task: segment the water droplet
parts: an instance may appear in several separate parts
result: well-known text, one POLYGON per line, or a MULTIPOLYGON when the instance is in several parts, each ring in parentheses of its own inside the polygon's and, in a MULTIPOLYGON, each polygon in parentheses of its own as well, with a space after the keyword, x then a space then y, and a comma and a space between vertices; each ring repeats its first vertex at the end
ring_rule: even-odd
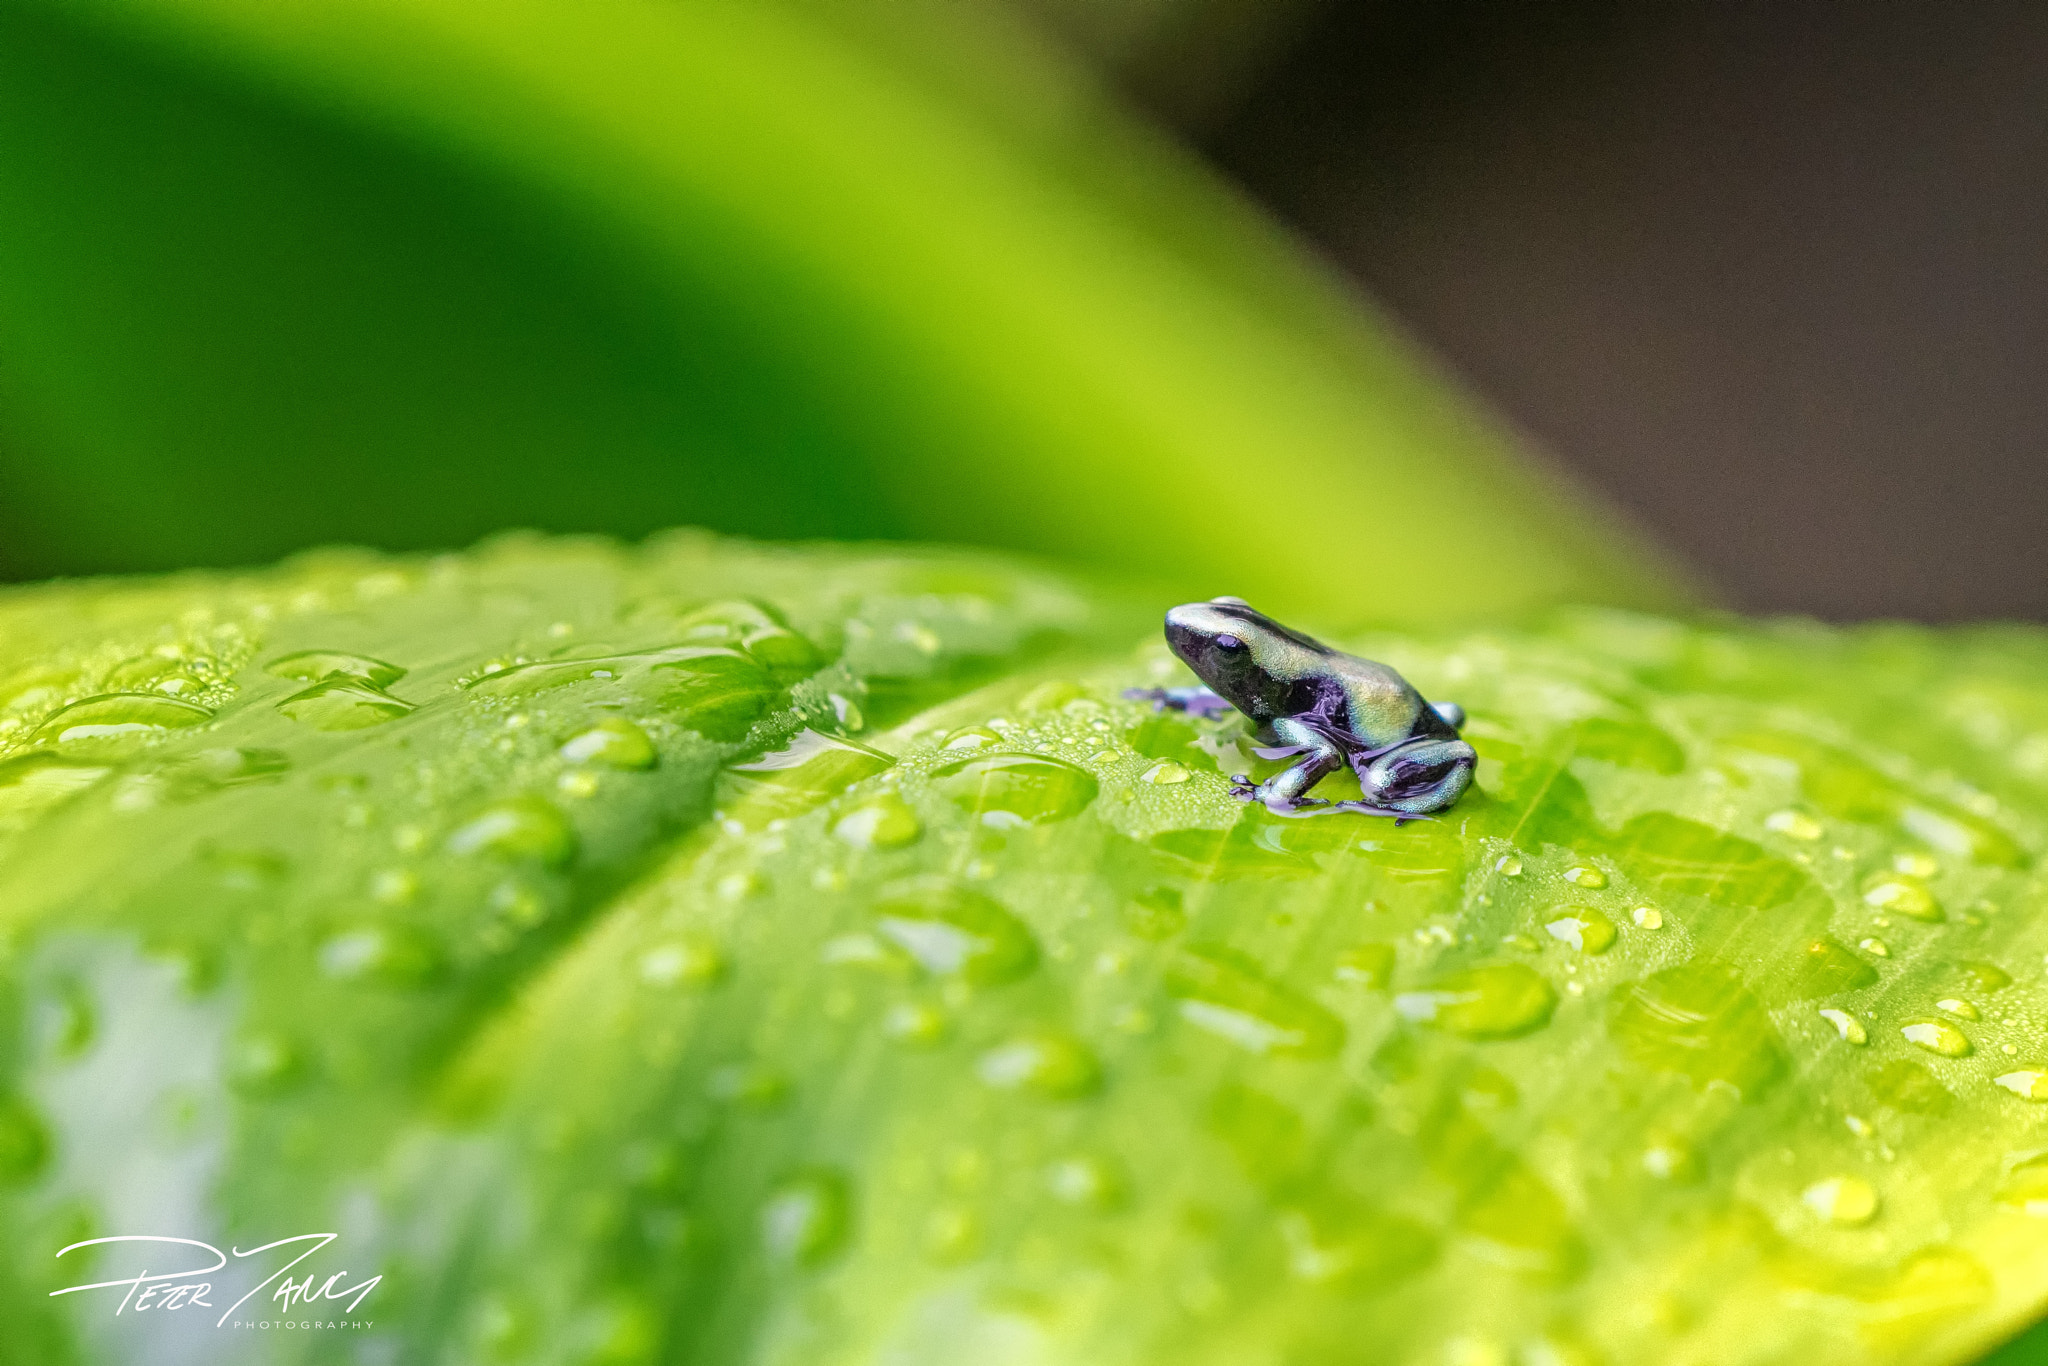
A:
POLYGON ((1880 1102, 1895 1109, 1912 1113, 1937 1114, 1950 1109, 1954 1098, 1926 1068, 1915 1062, 1900 1058, 1875 1069, 1868 1075, 1867 1080, 1874 1095, 1880 1102))
POLYGON ((839 839, 858 848, 891 850, 910 846, 922 836, 924 826, 914 810, 898 795, 890 793, 866 801, 841 816, 832 826, 832 833, 839 839))
POLYGON ((1986 962, 1965 962, 1959 965, 1960 969, 1975 987, 1987 994, 1993 994, 2012 984, 2012 977, 1996 965, 1986 962))
POLYGON ((1005 743, 1002 736, 993 730, 983 726, 967 726, 950 733, 942 743, 941 748, 948 751, 973 752, 999 747, 1005 743))
POLYGON ((1376 1211, 1356 1201, 1320 1191, 1317 1198, 1279 1213, 1278 1226, 1287 1251, 1290 1274, 1308 1283, 1366 1291, 1378 1290, 1427 1266, 1437 1255, 1437 1241, 1421 1223, 1376 1211))
POLYGON ((754 1111, 769 1111, 778 1108, 788 1099, 791 1089, 789 1078, 779 1070, 754 1062, 737 1062, 714 1068, 707 1078, 706 1092, 712 1099, 754 1111))
POLYGON ((1804 813, 1787 809, 1772 813, 1764 822, 1767 829, 1794 839, 1810 842, 1819 840, 1825 832, 1820 823, 1804 813))
POLYGON ((1182 764, 1171 761, 1163 761, 1152 766, 1141 776, 1141 780, 1147 783, 1158 785, 1170 785, 1184 783, 1192 776, 1190 770, 1182 764))
POLYGON ((1638 927, 1648 930, 1657 930, 1663 928, 1664 920, 1662 912, 1656 907, 1635 907, 1631 912, 1631 918, 1638 927))
POLYGON ((1830 938, 1824 936, 1810 941, 1795 961, 1783 989, 1785 997, 1792 1000, 1803 1000, 1863 989, 1877 983, 1880 979, 1875 969, 1845 946, 1830 938))
POLYGON ((1855 1045, 1863 1045, 1867 1043, 1867 1031, 1861 1022, 1852 1014, 1846 1011, 1837 1009, 1823 1009, 1818 1012, 1820 1016, 1830 1022, 1836 1029, 1840 1038, 1845 1042, 1855 1045))
POLYGON ((368 924, 345 929, 322 942, 318 956, 322 974, 338 980, 404 987, 425 987, 438 979, 446 961, 440 945, 425 931, 412 926, 368 924))
POLYGON ((984 1053, 977 1062, 977 1073, 986 1084, 1000 1089, 1028 1091, 1052 1099, 1075 1099, 1095 1092, 1101 1085, 1101 1068, 1092 1051, 1073 1037, 1062 1033, 1042 1032, 1016 1037, 984 1053))
POLYGON ((1543 976, 1523 963, 1471 968, 1441 977, 1424 990, 1395 996, 1394 1009, 1407 1018, 1472 1039, 1509 1039, 1536 1030, 1548 1022, 1558 1001, 1555 991, 1543 976))
POLYGON ((943 1042, 950 1033, 950 1021, 938 1006, 921 1002, 905 1002, 893 1005, 884 1017, 883 1028, 886 1037, 911 1046, 928 1047, 943 1042))
POLYGON ((319 681, 338 676, 358 680, 379 689, 392 685, 405 676, 407 670, 378 659, 341 651, 309 650, 283 656, 265 666, 266 672, 274 676, 309 681, 319 681))
POLYGON ((1030 930, 1004 907, 981 894, 938 879, 923 879, 883 889, 874 906, 879 932, 913 957, 928 973, 955 975, 976 986, 998 985, 1029 975, 1038 961, 1038 946, 1030 930))
POLYGON ((1061 1203, 1100 1211, 1114 1209, 1125 1202, 1127 1185, 1118 1166, 1103 1158, 1090 1155, 1075 1155, 1056 1161, 1046 1168, 1044 1178, 1047 1191, 1061 1203))
POLYGON ((1923 852, 1908 852, 1895 855, 1892 865, 1895 871, 1913 878, 1926 879, 1936 876, 1939 871, 1939 865, 1933 857, 1923 852))
POLYGON ((143 737, 196 726, 212 720, 212 712, 199 705, 158 694, 140 693, 114 693, 90 697, 71 704, 54 713, 36 732, 35 740, 71 744, 87 741, 143 737))
POLYGON ((1343 1022, 1319 1004, 1267 979, 1253 960, 1221 945, 1192 946, 1175 955, 1166 972, 1166 988, 1179 999, 1179 1012, 1187 1021, 1253 1052, 1311 1058, 1332 1056, 1341 1048, 1345 1034, 1343 1022))
POLYGON ((639 958, 638 971, 642 981, 657 988, 699 989, 713 985, 724 975, 726 963, 716 944, 694 937, 659 944, 645 951, 639 958))
POLYGON ((1187 919, 1182 892, 1170 887, 1155 887, 1135 895, 1125 907, 1125 919, 1133 933, 1150 940, 1163 940, 1173 937, 1185 928, 1187 919))
POLYGON ((1694 962, 1656 972, 1618 992, 1609 1020, 1609 1032, 1635 1062, 1654 1069, 1682 1074, 1698 1084, 1727 1083, 1749 1098, 1762 1090, 1786 1068, 1786 1051, 1767 1011, 1732 972, 1712 962, 1694 962))
POLYGON ((1689 1145, 1669 1137, 1657 1137, 1652 1140, 1642 1153, 1641 1164, 1644 1171, 1655 1178, 1680 1183, 1688 1183, 1698 1180, 1702 1171, 1697 1154, 1689 1145))
POLYGON ((1590 908, 1572 908, 1543 923, 1544 928, 1551 937, 1589 955, 1597 955, 1606 951, 1615 941, 1617 932, 1612 920, 1600 911, 1590 908))
POLYGON ((1925 1020, 1907 1023, 1899 1031, 1908 1041, 1923 1049, 1945 1057, 1957 1058, 1969 1055, 1973 1051, 1970 1040, 1954 1025, 1938 1020, 1925 1020))
POLYGON ((934 773, 934 786, 985 824, 996 828, 1012 828, 1067 819, 1077 814, 1093 801, 1099 789, 1095 778, 1084 769, 1063 760, 1031 754, 1006 753, 979 756, 947 765, 934 773))
POLYGON ((21 1185, 35 1178, 45 1167, 52 1146, 46 1125, 27 1100, 17 1096, 0 1096, 0 1186, 21 1185))
POLYGON ((1394 947, 1386 943, 1371 943, 1357 946, 1342 953, 1338 959, 1334 975, 1338 981, 1370 991, 1385 991, 1390 985, 1396 958, 1394 947))
POLYGON ((658 753, 651 739, 641 727, 623 718, 612 717, 602 719, 571 737, 558 748, 558 754, 570 763, 593 764, 620 770, 644 770, 654 767, 658 760, 658 753))
POLYGON ((235 1088, 246 1093, 264 1095, 279 1093, 304 1077, 308 1069, 302 1052, 292 1040, 283 1034, 260 1031, 242 1035, 231 1045, 228 1062, 229 1077, 235 1088))
POLYGON ((368 728, 402 718, 416 709, 414 705, 388 694, 379 687, 348 677, 330 677, 276 703, 277 710, 296 721, 323 731, 345 731, 368 728))
MULTIPOLYGON (((1996 1197, 1999 1202, 2019 1209, 2034 1218, 2048 1218, 2048 1153, 2021 1161, 2010 1171, 1997 1189, 1996 1197)), ((2028 1099, 2048 1099, 2048 1092, 2040 1096, 2029 1095, 2028 1099)))
POLYGON ((721 876, 715 884, 715 891, 719 898, 728 902, 744 900, 760 894, 766 890, 769 884, 763 875, 753 870, 741 870, 721 876))
POLYGON ((1878 1195, 1868 1182, 1857 1176, 1839 1176, 1820 1181, 1806 1188, 1801 1195, 1802 1202, 1817 1215, 1830 1223, 1852 1226, 1868 1222, 1877 1213, 1878 1195))
POLYGON ((1885 876, 1874 882, 1865 891, 1862 900, 1873 908, 1927 922, 1939 922, 1945 918, 1942 909, 1929 890, 1921 883, 1901 877, 1885 876))
POLYGON ((1851 1133, 1860 1138, 1871 1138, 1876 1132, 1875 1126, 1856 1114, 1846 1114, 1844 1118, 1844 1123, 1851 1133))
POLYGON ((525 797, 489 806, 453 831, 445 843, 450 852, 460 855, 485 854, 511 859, 531 859, 549 867, 561 867, 574 858, 578 844, 573 827, 559 811, 540 797, 525 797))
POLYGON ((0 761, 0 817, 29 814, 57 804, 92 785, 112 770, 106 767, 76 762, 47 751, 37 751, 0 761))
POLYGON ((760 1227, 765 1248, 774 1261, 801 1268, 821 1266, 844 1248, 851 1234, 852 1204, 850 1184, 842 1174, 829 1171, 810 1171, 789 1176, 777 1185, 762 1209, 760 1227))
POLYGON ((1514 855, 1505 855, 1497 860, 1495 867, 1503 876, 1512 877, 1520 877, 1523 871, 1522 861, 1514 855))
POLYGON ((1936 1002, 1937 1008, 1957 1018, 1969 1021, 1981 1020, 1981 1013, 1972 1003, 1959 998, 1946 998, 1936 1002))
POLYGON ((2048 1067, 2030 1067, 1997 1075, 1993 1080, 1996 1085, 2023 1099, 2036 1102, 2048 1101, 2048 1067))
POLYGON ((1873 937, 1867 937, 1859 941, 1859 947, 1865 951, 1879 957, 1889 957, 1889 946, 1881 939, 1873 937))
POLYGON ((926 1222, 924 1233, 924 1249, 927 1256, 943 1265, 955 1265, 972 1259, 980 1251, 982 1240, 981 1222, 972 1210, 956 1205, 946 1205, 934 1210, 926 1222))
POLYGON ((1567 869, 1564 876, 1567 881, 1588 889, 1595 890, 1607 887, 1608 879, 1605 873, 1591 866, 1579 865, 1567 869))
POLYGON ((759 829, 771 820, 792 818, 819 805, 858 782, 894 767, 894 757, 853 740, 807 729, 798 733, 786 748, 731 767, 722 781, 721 806, 729 819, 748 829, 759 829))

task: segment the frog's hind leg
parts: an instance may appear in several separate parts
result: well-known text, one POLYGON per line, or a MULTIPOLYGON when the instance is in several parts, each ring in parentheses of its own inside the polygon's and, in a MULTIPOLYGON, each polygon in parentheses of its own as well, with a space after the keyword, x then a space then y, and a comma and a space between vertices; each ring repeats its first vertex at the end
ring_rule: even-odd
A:
POLYGON ((1132 688, 1124 690, 1122 696, 1127 700, 1152 702, 1155 711, 1171 709, 1184 712, 1195 717, 1209 717, 1226 713, 1232 709, 1229 702, 1209 688, 1199 686, 1172 688, 1132 688))

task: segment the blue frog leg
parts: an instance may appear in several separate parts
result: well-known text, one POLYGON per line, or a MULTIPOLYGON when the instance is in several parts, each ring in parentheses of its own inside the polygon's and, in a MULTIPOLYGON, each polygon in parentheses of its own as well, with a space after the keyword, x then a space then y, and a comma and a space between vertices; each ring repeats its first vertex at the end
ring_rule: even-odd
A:
POLYGON ((1126 700, 1152 702, 1155 711, 1171 709, 1199 717, 1211 717, 1232 711, 1231 704, 1212 690, 1204 686, 1169 688, 1127 688, 1122 695, 1126 700))

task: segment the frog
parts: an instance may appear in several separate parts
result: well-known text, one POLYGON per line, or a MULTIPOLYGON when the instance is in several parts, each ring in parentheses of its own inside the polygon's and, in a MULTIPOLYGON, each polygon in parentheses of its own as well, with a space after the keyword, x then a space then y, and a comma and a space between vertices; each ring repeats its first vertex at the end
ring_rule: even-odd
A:
POLYGON ((1429 818, 1455 804, 1474 781, 1477 753, 1460 735, 1468 719, 1462 707, 1452 702, 1429 703, 1400 673, 1385 664, 1344 653, 1280 623, 1233 596, 1175 606, 1166 613, 1164 629, 1168 648, 1202 680, 1198 687, 1129 689, 1125 697, 1201 717, 1221 716, 1234 709, 1253 722, 1261 758, 1295 760, 1281 772, 1257 784, 1241 773, 1231 778, 1231 794, 1284 817, 1348 812, 1405 821, 1429 818), (1308 796, 1311 788, 1347 763, 1356 771, 1364 801, 1336 801, 1308 796))

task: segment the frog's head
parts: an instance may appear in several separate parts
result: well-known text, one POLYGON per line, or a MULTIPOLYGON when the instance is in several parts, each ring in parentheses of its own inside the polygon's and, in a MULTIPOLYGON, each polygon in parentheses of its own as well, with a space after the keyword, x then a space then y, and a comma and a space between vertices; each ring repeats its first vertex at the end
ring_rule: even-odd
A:
POLYGON ((1283 657, 1294 645, 1292 634, 1236 597, 1224 597, 1173 607, 1165 616, 1165 636, 1170 649, 1211 688, 1241 708, 1252 696, 1262 691, 1264 683, 1286 669, 1283 657))

